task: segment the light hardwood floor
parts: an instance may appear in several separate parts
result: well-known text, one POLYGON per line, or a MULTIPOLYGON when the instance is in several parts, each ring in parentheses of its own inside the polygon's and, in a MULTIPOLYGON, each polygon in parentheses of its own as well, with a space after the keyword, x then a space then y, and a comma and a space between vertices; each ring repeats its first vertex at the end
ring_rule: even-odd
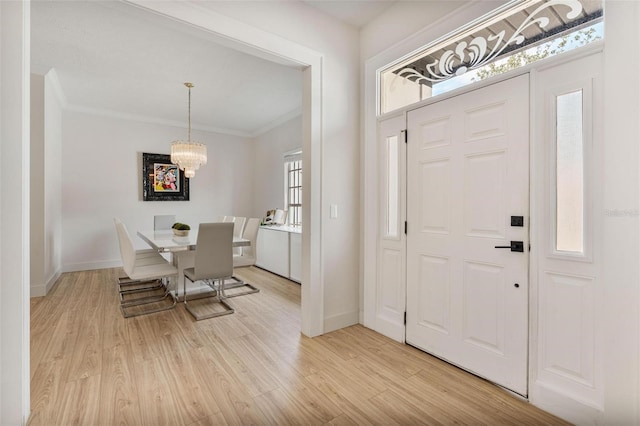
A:
POLYGON ((300 334, 300 286, 256 268, 248 268, 238 274, 261 289, 260 293, 230 299, 236 314, 195 322, 181 304, 174 310, 124 320, 119 311, 115 282, 119 268, 63 274, 52 292, 46 297, 31 300, 31 425, 155 425, 271 424, 322 425, 380 424, 385 425, 426 424, 512 425, 517 424, 565 424, 558 419, 486 382, 411 347, 397 343, 361 326, 354 326, 311 339, 300 334))

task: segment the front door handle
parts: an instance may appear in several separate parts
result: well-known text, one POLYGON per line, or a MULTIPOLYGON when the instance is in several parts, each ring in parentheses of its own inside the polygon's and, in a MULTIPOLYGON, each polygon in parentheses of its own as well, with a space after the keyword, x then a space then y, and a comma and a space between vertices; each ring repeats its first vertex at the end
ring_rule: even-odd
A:
POLYGON ((523 241, 511 241, 509 246, 495 246, 495 248, 501 248, 510 249, 510 251, 515 252, 524 252, 524 246, 523 241))

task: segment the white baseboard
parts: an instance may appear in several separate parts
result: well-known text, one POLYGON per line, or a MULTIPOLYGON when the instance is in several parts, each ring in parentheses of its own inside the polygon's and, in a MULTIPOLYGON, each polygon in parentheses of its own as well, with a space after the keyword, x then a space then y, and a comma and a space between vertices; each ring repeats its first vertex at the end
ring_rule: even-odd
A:
POLYGON ((81 263, 67 264, 62 267, 63 272, 72 272, 79 271, 100 269, 122 267, 122 260, 112 260, 114 261, 91 262, 81 263))
POLYGON ((41 297, 46 296, 53 287, 61 274, 60 270, 54 272, 44 284, 32 285, 30 289, 30 297, 32 298, 37 297, 41 297))
POLYGON ((46 296, 47 292, 47 287, 44 283, 39 285, 31 285, 30 290, 30 296, 31 298, 40 297, 46 296))
POLYGON ((604 417, 603 412, 588 405, 580 402, 550 388, 534 382, 530 388, 529 401, 535 406, 574 424, 585 425, 598 425, 603 423, 604 417))
POLYGON ((360 312, 356 311, 346 313, 337 315, 330 317, 326 317, 324 320, 324 333, 327 333, 359 323, 359 313, 360 312))

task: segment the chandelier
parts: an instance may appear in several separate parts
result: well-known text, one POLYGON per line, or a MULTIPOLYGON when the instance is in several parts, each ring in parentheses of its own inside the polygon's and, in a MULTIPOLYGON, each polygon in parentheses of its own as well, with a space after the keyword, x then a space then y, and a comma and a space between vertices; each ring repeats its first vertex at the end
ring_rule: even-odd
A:
POLYGON ((206 145, 191 140, 191 88, 195 86, 189 82, 183 83, 188 89, 188 137, 186 141, 182 140, 176 140, 171 143, 171 162, 177 165, 183 171, 186 178, 191 178, 195 176, 195 171, 202 165, 207 164, 207 149, 206 145))

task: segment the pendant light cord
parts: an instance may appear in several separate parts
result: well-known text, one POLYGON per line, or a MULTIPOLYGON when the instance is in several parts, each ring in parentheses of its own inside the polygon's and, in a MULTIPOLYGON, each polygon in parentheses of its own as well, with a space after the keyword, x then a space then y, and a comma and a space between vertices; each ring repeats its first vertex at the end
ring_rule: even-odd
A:
POLYGON ((188 86, 188 141, 190 144, 191 140, 191 86, 188 86))

